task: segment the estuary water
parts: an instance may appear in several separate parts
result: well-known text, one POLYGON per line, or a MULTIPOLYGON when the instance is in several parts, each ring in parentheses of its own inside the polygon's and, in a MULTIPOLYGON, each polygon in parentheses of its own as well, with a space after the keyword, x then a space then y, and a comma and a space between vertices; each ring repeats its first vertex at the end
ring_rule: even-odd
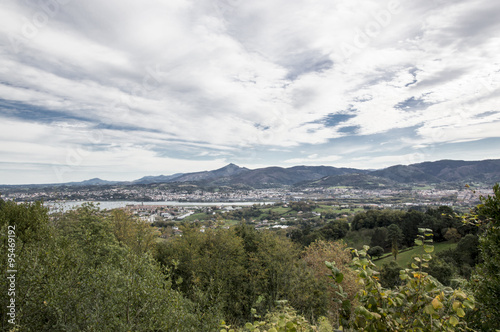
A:
POLYGON ((274 204, 274 202, 203 202, 189 202, 167 201, 150 202, 128 201, 63 201, 59 202, 45 202, 44 206, 48 207, 52 210, 59 211, 66 211, 78 208, 85 203, 92 203, 99 206, 101 210, 108 209, 112 209, 121 208, 130 205, 142 205, 175 206, 193 207, 197 206, 201 207, 206 206, 250 206, 255 204, 262 205, 274 204))

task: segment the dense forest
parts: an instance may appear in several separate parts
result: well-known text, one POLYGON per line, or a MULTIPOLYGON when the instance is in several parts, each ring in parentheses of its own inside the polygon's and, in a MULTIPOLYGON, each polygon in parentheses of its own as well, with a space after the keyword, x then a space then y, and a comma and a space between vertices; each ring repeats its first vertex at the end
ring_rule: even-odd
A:
MULTIPOLYGON (((481 197, 481 203, 466 214, 457 214, 449 206, 418 211, 369 210, 357 213, 350 221, 327 214, 316 227, 300 223, 290 230, 259 230, 245 222, 245 217, 257 213, 253 208, 232 212, 242 221, 232 227, 207 228, 203 233, 194 223, 181 222, 182 236, 161 239, 156 228, 121 210, 103 211, 90 203, 70 212, 50 214, 41 202, 20 204, 0 200, 0 219, 2 255, 0 261, 5 277, 1 279, 1 326, 3 331, 313 331, 332 331, 336 329, 359 331, 490 331, 500 328, 500 228, 500 188, 495 184, 493 196, 481 197), (406 252, 412 253, 411 260, 403 267, 396 259, 406 252), (440 244, 449 244, 444 251, 434 252, 440 244), (385 258, 390 263, 376 265, 385 258), (362 245, 348 248, 354 242, 362 245)), ((310 206, 299 201, 293 208, 307 213, 310 206)))

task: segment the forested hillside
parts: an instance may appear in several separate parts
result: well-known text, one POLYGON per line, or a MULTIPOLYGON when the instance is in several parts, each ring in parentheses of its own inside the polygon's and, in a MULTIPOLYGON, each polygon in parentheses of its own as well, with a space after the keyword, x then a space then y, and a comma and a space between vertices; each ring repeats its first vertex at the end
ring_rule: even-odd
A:
MULTIPOLYGON (((331 331, 338 328, 372 331, 491 331, 500 326, 500 279, 498 275, 500 260, 500 188, 496 184, 493 196, 481 197, 481 203, 467 215, 458 215, 448 207, 416 211, 371 210, 357 213, 352 220, 336 220, 333 214, 315 229, 296 227, 291 230, 257 229, 245 222, 245 210, 239 212, 243 221, 233 227, 208 228, 201 232, 198 224, 186 221, 178 225, 183 235, 160 239, 157 229, 120 210, 103 211, 92 205, 85 205, 74 212, 49 214, 41 203, 0 202, 0 218, 2 254, 1 263, 5 276, 1 281, 1 326, 3 331, 212 331, 235 329, 242 331, 331 331), (401 266, 395 258, 408 251, 412 253, 407 265, 401 266), (350 251, 345 243, 354 240, 369 246, 350 251), (389 256, 392 263, 377 267, 372 261, 389 256), (446 248, 435 254, 440 244, 446 244, 446 248)), ((308 204, 301 202, 291 207, 307 212, 308 204)), ((259 213, 253 207, 247 213, 259 213)))

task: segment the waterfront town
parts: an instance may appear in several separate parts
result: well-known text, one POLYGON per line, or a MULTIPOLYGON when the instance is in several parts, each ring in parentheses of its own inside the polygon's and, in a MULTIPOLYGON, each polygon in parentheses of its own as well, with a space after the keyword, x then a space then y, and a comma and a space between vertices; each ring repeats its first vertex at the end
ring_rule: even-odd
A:
POLYGON ((143 187, 110 187, 98 188, 90 187, 71 187, 64 190, 51 190, 43 189, 26 191, 16 190, 1 192, 3 200, 30 201, 42 200, 47 202, 54 201, 127 201, 162 202, 281 202, 307 200, 318 201, 336 201, 342 203, 366 203, 422 205, 432 205, 469 206, 477 202, 479 195, 486 195, 491 193, 491 188, 487 187, 471 189, 466 187, 453 189, 439 189, 428 186, 424 187, 412 187, 401 189, 397 188, 387 189, 361 189, 349 187, 309 188, 283 188, 261 189, 237 189, 215 190, 211 191, 198 189, 163 189, 143 187))

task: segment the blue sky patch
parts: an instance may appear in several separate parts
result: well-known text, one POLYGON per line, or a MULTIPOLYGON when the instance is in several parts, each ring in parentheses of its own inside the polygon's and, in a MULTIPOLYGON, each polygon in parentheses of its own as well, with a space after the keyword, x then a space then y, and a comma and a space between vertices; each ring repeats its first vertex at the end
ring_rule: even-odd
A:
POLYGON ((423 110, 427 108, 432 105, 431 103, 427 103, 422 99, 416 99, 415 97, 411 97, 411 98, 399 103, 394 106, 395 108, 407 111, 412 111, 423 110))
POLYGON ((326 127, 334 127, 352 118, 356 117, 357 116, 352 114, 338 113, 331 113, 326 116, 322 121, 326 127))
POLYGON ((52 123, 58 121, 69 121, 74 120, 78 121, 93 122, 90 118, 87 118, 73 115, 66 111, 57 111, 37 106, 27 104, 20 102, 0 99, 0 113, 5 117, 40 123, 52 123))

